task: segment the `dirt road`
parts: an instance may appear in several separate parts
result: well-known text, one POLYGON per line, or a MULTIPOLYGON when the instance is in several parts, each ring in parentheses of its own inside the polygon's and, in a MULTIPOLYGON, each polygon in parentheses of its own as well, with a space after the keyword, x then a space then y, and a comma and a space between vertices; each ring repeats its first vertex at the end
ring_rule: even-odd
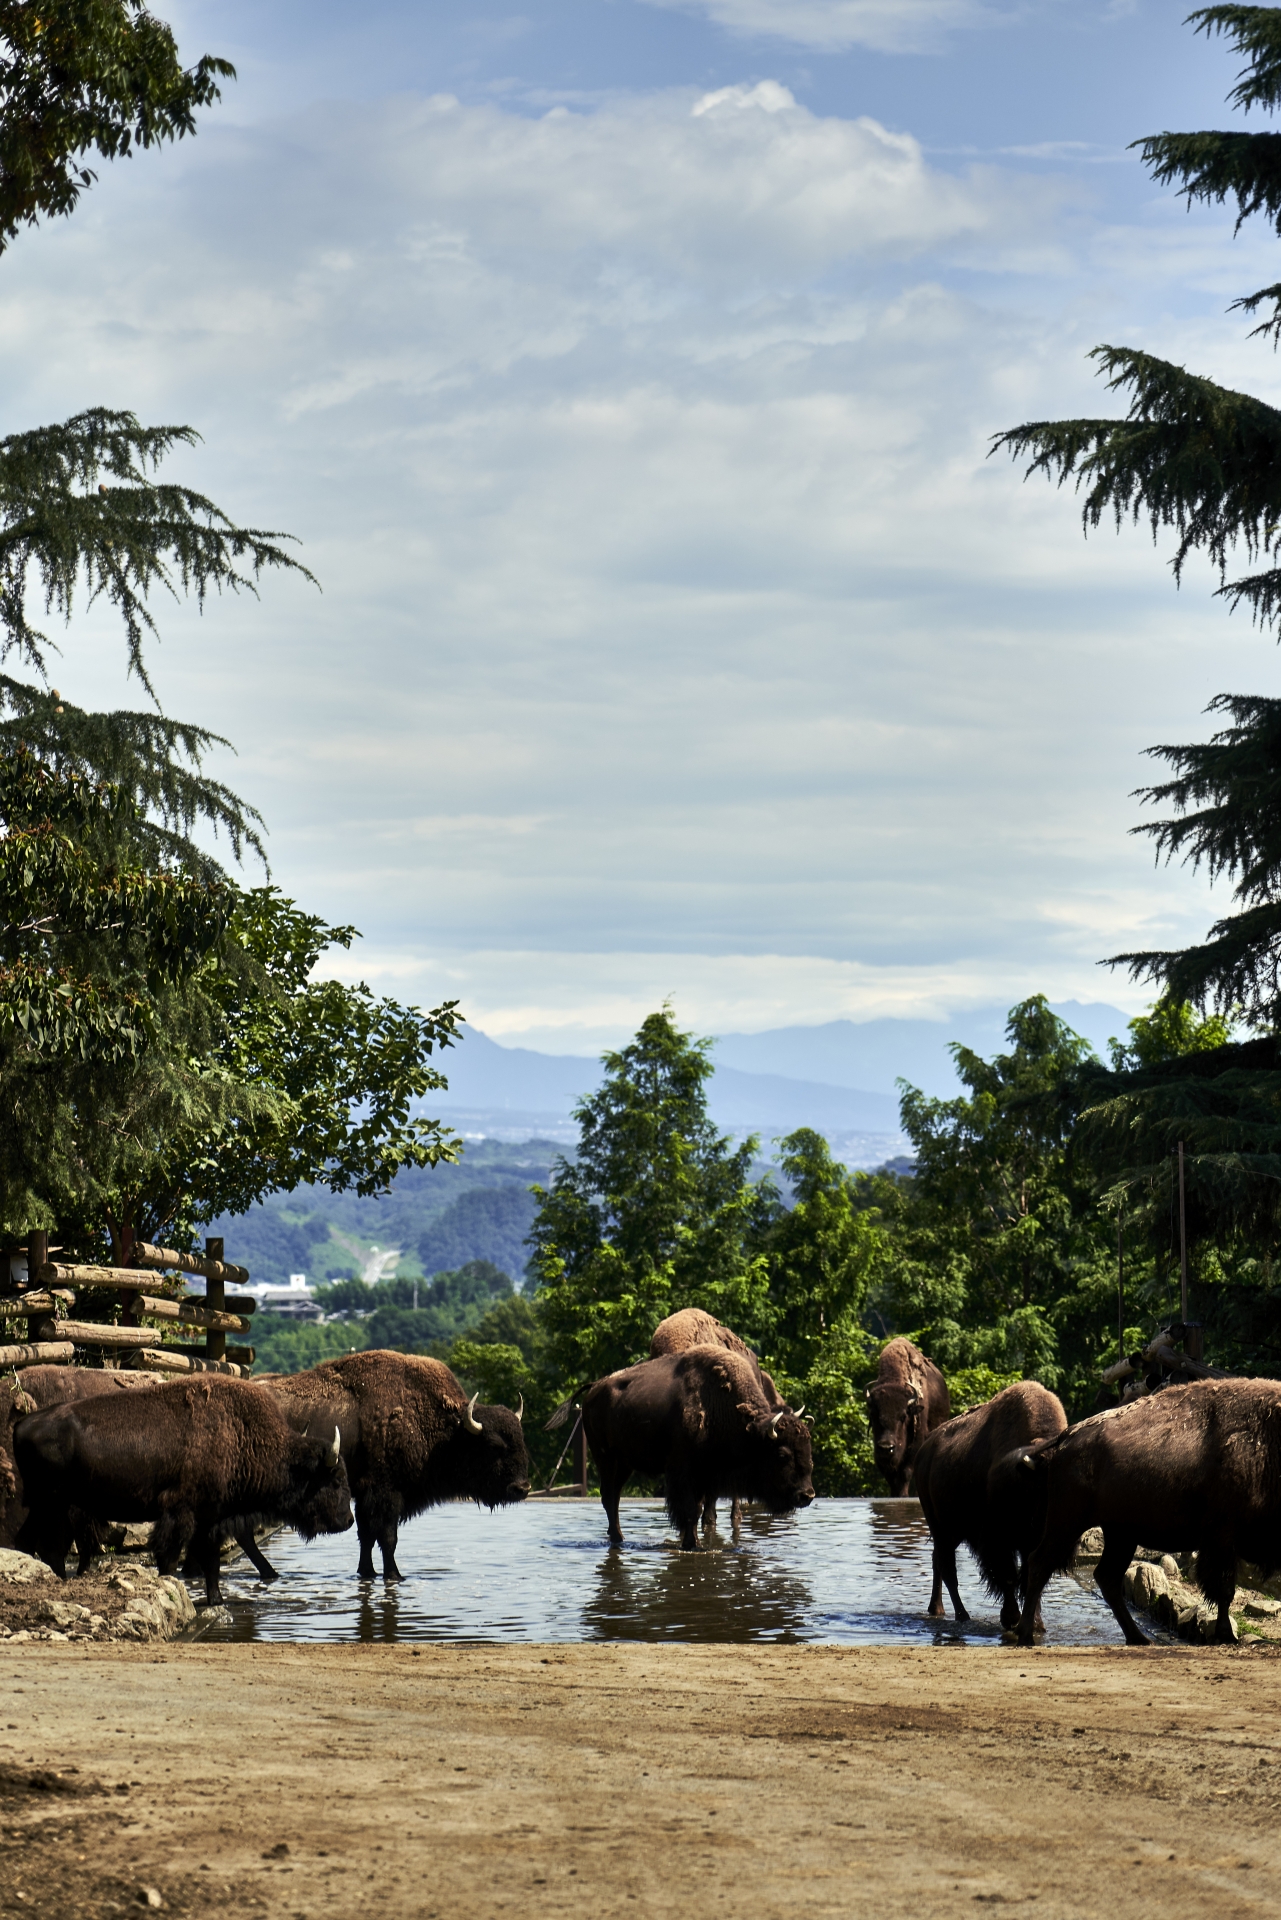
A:
POLYGON ((972 1915, 983 1905, 1031 1903, 1038 1920, 1112 1919, 1151 1906, 1178 1917, 1259 1915, 1281 1908, 1281 1657, 1271 1651, 926 1649, 627 1645, 460 1647, 194 1646, 153 1649, 27 1646, 5 1650, 6 1725, 0 1735, 0 1911, 80 1920, 162 1904, 169 1913, 446 1920, 497 1915, 684 1915, 693 1907, 780 1920, 867 1912, 880 1920, 972 1915))

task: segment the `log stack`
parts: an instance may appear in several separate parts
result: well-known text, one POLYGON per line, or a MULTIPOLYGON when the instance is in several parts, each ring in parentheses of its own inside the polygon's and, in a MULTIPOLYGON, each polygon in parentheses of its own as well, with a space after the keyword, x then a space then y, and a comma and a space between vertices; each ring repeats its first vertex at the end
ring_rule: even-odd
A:
POLYGON ((250 1296, 227 1296, 226 1284, 247 1285, 248 1270, 225 1263, 222 1238, 207 1239, 204 1257, 141 1243, 134 1248, 134 1265, 120 1268, 66 1262, 50 1258, 45 1234, 29 1236, 27 1286, 0 1295, 0 1366, 6 1369, 52 1363, 98 1363, 169 1374, 210 1371, 248 1377, 255 1357, 252 1346, 227 1347, 227 1333, 248 1334, 257 1302, 250 1296), (118 1316, 110 1322, 76 1318, 76 1308, 104 1305, 116 1307, 118 1316), (201 1344, 164 1342, 164 1333, 182 1328, 205 1334, 201 1344), (205 1279, 204 1298, 181 1298, 192 1275, 205 1279))

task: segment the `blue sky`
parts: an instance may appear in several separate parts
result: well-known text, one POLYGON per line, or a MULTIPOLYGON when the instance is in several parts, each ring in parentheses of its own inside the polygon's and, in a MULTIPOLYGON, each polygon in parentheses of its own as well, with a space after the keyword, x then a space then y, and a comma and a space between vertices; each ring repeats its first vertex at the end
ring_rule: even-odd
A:
MULTIPOLYGON (((1140 529, 1083 539, 1072 499, 985 457, 991 434, 1025 419, 1115 410, 1083 357, 1099 341, 1139 344, 1270 398, 1281 393, 1276 361, 1225 307, 1277 274, 1269 233, 1155 192, 1126 144, 1146 132, 1226 124, 1232 61, 1182 26, 1183 6, 890 0, 579 0, 522 7, 262 4, 172 10, 183 54, 225 53, 241 76, 183 147, 108 168, 74 217, 22 238, 0 264, 6 432, 101 402, 198 427, 205 443, 174 468, 245 520, 294 532, 325 591, 269 578, 260 599, 167 614, 153 669, 166 708, 226 732, 240 751, 228 777, 267 814, 275 879, 310 908, 364 930, 356 968, 386 991, 429 1003, 450 995, 494 1037, 570 1052, 617 1040, 664 996, 701 1032, 956 1010, 1028 994, 1142 1004, 1098 959, 1120 948, 1199 937, 1211 908, 1206 889, 1129 838, 1148 744, 1200 737, 1206 700, 1220 690, 1273 691, 1276 649, 1212 599, 1213 579, 1195 566, 1176 594, 1164 551, 1140 529)), ((86 705, 129 699, 111 632, 92 617, 66 635, 60 690, 86 705)))

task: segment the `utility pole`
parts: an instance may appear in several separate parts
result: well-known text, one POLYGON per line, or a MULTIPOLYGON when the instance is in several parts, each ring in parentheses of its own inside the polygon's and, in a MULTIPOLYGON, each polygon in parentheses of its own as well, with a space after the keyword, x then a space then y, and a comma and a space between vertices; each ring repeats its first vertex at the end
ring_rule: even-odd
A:
POLYGON ((1180 1239, 1181 1305, 1181 1320, 1186 1326, 1188 1319, 1188 1271, 1186 1227, 1184 1161, 1184 1142, 1180 1139, 1178 1146, 1179 1233, 1180 1239))
POLYGON ((1124 1358, 1125 1334, 1123 1276, 1123 1213, 1118 1210, 1117 1254, 1118 1344, 1118 1360, 1124 1358))

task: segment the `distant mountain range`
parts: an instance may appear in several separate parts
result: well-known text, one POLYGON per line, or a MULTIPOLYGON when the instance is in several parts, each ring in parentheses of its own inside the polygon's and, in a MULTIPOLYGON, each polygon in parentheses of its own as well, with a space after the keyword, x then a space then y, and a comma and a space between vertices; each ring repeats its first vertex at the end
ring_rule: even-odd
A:
MULTIPOLYGON (((1005 1046, 1006 1009, 992 1007, 941 1022, 887 1018, 858 1024, 849 1020, 719 1037, 713 1056, 716 1066, 709 1093, 709 1109, 715 1124, 736 1133, 758 1131, 768 1139, 806 1124, 827 1133, 847 1158, 870 1163, 902 1150, 896 1079, 901 1076, 931 1095, 947 1097, 959 1090, 947 1044, 956 1040, 988 1056, 1005 1046)), ((535 1134, 554 1139, 573 1139, 573 1106, 600 1084, 599 1059, 504 1047, 470 1025, 460 1043, 442 1057, 450 1088, 425 1104, 462 1130, 512 1139, 535 1134)), ((1108 1038, 1125 1034, 1127 1016, 1107 1004, 1067 1002, 1053 1008, 1104 1057, 1108 1038)))

